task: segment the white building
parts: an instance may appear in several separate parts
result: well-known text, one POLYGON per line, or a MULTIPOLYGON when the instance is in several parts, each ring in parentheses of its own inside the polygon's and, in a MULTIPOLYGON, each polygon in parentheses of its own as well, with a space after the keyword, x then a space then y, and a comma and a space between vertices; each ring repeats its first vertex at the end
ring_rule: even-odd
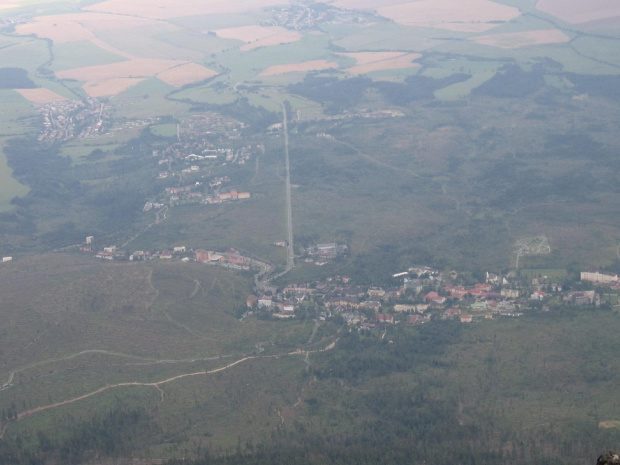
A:
POLYGON ((617 274, 605 273, 597 271, 581 271, 581 281, 587 281, 601 283, 606 283, 619 282, 619 278, 617 274))

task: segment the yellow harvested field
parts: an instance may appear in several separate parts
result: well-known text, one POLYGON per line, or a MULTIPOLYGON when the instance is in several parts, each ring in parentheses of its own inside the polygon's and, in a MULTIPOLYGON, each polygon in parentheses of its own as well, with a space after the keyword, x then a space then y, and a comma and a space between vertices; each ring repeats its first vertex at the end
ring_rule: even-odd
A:
POLYGON ((529 31, 474 37, 472 41, 483 45, 487 45, 507 49, 514 49, 526 46, 569 42, 571 38, 559 30, 551 29, 549 30, 543 30, 529 31))
POLYGON ((135 16, 144 18, 163 19, 212 14, 240 13, 272 6, 288 4, 288 0, 205 0, 201 1, 193 0, 176 0, 172 2, 168 0, 109 0, 84 8, 84 10, 135 16))
POLYGON ((255 25, 248 26, 215 30, 216 35, 221 38, 240 40, 247 43, 240 50, 245 51, 264 46, 269 46, 298 41, 304 36, 300 33, 295 31, 291 31, 281 27, 264 27, 255 25))
POLYGON ((176 87, 180 87, 187 84, 204 80, 217 74, 217 72, 194 63, 188 63, 169 69, 157 74, 156 77, 167 84, 176 87))
POLYGON ((620 16, 620 2, 617 0, 588 0, 587 2, 582 0, 539 0, 536 5, 536 8, 543 11, 558 17, 568 22, 575 24, 583 23, 620 16))
POLYGON ((22 5, 18 4, 24 0, 18 0, 4 1, 0 0, 0 9, 4 9, 20 7, 22 5))
POLYGON ((143 59, 135 59, 122 62, 103 65, 92 66, 59 71, 56 74, 59 79, 73 79, 81 81, 86 81, 119 78, 151 77, 164 71, 190 62, 177 60, 143 59))
POLYGON ((25 35, 34 34, 40 38, 44 38, 52 40, 55 44, 84 40, 90 40, 95 38, 94 34, 80 24, 72 21, 59 20, 54 22, 46 21, 37 21, 16 26, 16 34, 25 35))
POLYGON ((360 52, 358 53, 339 53, 338 55, 354 58, 357 62, 356 66, 346 69, 346 71, 352 74, 363 74, 374 71, 396 69, 404 69, 419 66, 419 64, 412 61, 421 57, 422 54, 397 52, 360 52))
POLYGON ((116 95, 122 92, 132 86, 135 85, 144 80, 144 78, 111 78, 113 79, 94 80, 87 82, 83 87, 86 93, 92 97, 99 97, 116 95))
POLYGON ((25 98, 34 103, 40 104, 45 103, 49 103, 66 100, 68 99, 48 89, 44 88, 36 88, 34 89, 14 89, 19 93, 25 98))
POLYGON ((278 65, 272 66, 267 68, 260 73, 260 76, 270 76, 294 72, 303 72, 333 68, 337 68, 339 64, 332 62, 328 62, 325 60, 314 60, 312 61, 303 62, 294 64, 278 65))
POLYGON ((462 32, 481 32, 497 26, 496 21, 508 21, 520 16, 520 11, 516 8, 504 5, 488 0, 445 0, 438 2, 434 0, 422 0, 377 8, 379 14, 400 24, 410 26, 429 27, 462 32))
POLYGON ((56 43, 70 42, 81 40, 92 40, 96 39, 92 31, 138 27, 157 23, 157 21, 150 19, 129 17, 120 15, 114 15, 98 13, 75 13, 77 14, 55 15, 37 17, 27 24, 17 25, 16 32, 23 35, 34 34, 42 38, 47 38, 52 40, 56 43))

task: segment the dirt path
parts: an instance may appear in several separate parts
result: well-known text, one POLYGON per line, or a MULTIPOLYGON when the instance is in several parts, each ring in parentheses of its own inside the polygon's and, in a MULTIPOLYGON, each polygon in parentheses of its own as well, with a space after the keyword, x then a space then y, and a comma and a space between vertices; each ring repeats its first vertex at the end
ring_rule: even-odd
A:
MULTIPOLYGON (((304 351, 300 349, 286 353, 266 356, 260 355, 246 356, 229 364, 222 367, 210 370, 187 373, 179 375, 159 381, 150 383, 138 382, 132 382, 118 383, 104 386, 92 392, 67 400, 27 410, 18 414, 17 421, 39 412, 70 404, 96 395, 111 389, 120 387, 141 386, 146 386, 155 388, 160 394, 162 403, 165 398, 165 394, 161 386, 184 378, 209 375, 227 370, 247 361, 255 359, 266 358, 277 358, 286 356, 303 355, 306 360, 310 353, 324 352, 333 349, 337 341, 336 340, 324 348, 312 351, 304 351)), ((10 422, 3 425, 0 431, 0 439, 2 438, 6 430, 11 423, 10 422)))
POLYGON ((192 299, 196 295, 200 288, 200 282, 196 279, 194 280, 195 286, 192 292, 188 298, 188 299, 192 299))

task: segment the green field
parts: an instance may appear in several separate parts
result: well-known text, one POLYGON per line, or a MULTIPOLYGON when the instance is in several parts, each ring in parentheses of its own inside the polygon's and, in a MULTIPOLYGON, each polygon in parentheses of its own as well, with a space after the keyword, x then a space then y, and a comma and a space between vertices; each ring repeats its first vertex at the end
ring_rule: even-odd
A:
POLYGON ((56 71, 91 66, 110 64, 128 60, 123 57, 110 52, 99 47, 87 40, 70 42, 58 44, 54 46, 54 59, 51 66, 52 70, 56 71))
POLYGON ((161 124, 149 127, 152 133, 158 136, 170 138, 171 137, 176 137, 177 133, 177 124, 161 124))
MULTIPOLYGON (((30 189, 13 178, 11 174, 12 173, 11 169, 7 166, 6 158, 3 152, 0 156, 0 211, 4 212, 9 210, 12 208, 10 204, 11 199, 17 196, 24 196, 28 193, 30 189)), ((0 147, 2 147, 2 140, 0 137, 0 147)))
POLYGON ((520 269, 519 271, 520 275, 529 278, 536 278, 540 277, 544 278, 548 278, 552 280, 564 280, 567 276, 567 269, 520 269))
POLYGON ((2 63, 2 67, 12 67, 26 69, 31 77, 35 75, 38 67, 43 63, 47 62, 50 57, 48 47, 45 41, 34 38, 27 38, 15 37, 12 44, 4 47, 0 49, 0 63, 2 63))
POLYGON ((176 46, 163 39, 157 38, 161 34, 167 34, 170 28, 163 24, 161 25, 144 26, 133 28, 128 28, 98 31, 97 36, 106 43, 125 52, 138 57, 160 59, 188 60, 198 62, 202 60, 205 55, 205 51, 194 50, 189 48, 176 46))

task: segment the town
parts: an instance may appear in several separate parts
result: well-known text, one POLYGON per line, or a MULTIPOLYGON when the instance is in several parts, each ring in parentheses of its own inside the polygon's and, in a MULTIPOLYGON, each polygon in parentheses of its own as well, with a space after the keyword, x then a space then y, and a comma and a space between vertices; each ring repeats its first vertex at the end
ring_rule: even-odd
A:
POLYGON ((358 12, 353 12, 328 6, 321 4, 310 4, 306 5, 292 5, 273 9, 273 19, 262 22, 261 25, 266 26, 279 26, 293 30, 317 30, 321 24, 364 24, 370 22, 369 14, 365 14, 358 12))
MULTIPOLYGON (((443 272, 428 266, 416 266, 390 276, 395 285, 387 287, 357 285, 351 277, 338 275, 309 283, 289 284, 279 287, 255 280, 255 293, 247 297, 244 318, 253 316, 260 319, 313 318, 323 321, 338 320, 360 330, 371 330, 386 324, 418 325, 437 319, 458 319, 463 324, 503 317, 520 317, 529 312, 547 312, 569 306, 580 308, 595 308, 619 304, 620 279, 618 274, 595 271, 581 271, 580 280, 567 284, 564 278, 541 275, 533 277, 525 276, 514 270, 502 275, 486 271, 484 281, 465 284, 457 271, 443 272)), ((273 265, 243 256, 237 249, 231 248, 223 252, 189 249, 183 245, 156 252, 135 251, 131 253, 109 246, 96 253, 94 257, 106 260, 176 260, 222 266, 240 270, 251 270, 259 276, 272 269, 273 265)), ((327 243, 310 247, 304 251, 305 262, 330 260, 348 252, 345 244, 327 243)), ((93 237, 88 237, 85 244, 79 247, 80 252, 92 253, 93 237)))

